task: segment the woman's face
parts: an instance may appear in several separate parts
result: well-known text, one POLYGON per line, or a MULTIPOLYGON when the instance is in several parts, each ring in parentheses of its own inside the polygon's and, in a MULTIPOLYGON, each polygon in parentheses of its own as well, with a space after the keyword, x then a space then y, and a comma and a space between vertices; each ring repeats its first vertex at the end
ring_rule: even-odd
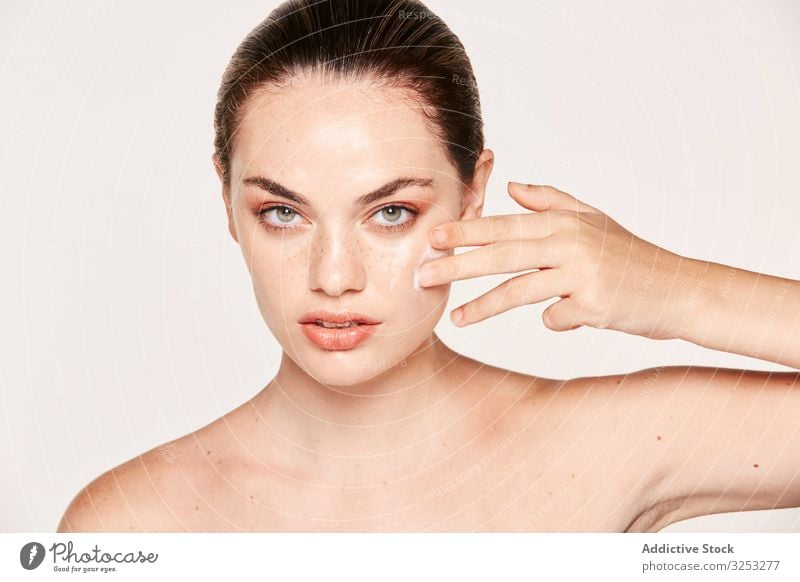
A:
POLYGON ((450 285, 415 289, 412 272, 428 249, 429 231, 437 224, 479 216, 485 183, 463 195, 456 170, 447 159, 443 147, 429 129, 418 104, 407 91, 341 82, 326 85, 316 80, 296 78, 285 87, 265 86, 252 94, 245 105, 230 163, 230 182, 225 194, 231 234, 238 240, 251 274, 261 316, 286 353, 313 378, 327 385, 348 385, 369 380, 393 367, 405 365, 405 358, 428 339, 446 307, 450 285), (315 324, 300 323, 309 311, 355 312, 381 322, 370 327, 366 339, 353 348, 330 337, 346 337, 350 332, 327 332, 315 324))

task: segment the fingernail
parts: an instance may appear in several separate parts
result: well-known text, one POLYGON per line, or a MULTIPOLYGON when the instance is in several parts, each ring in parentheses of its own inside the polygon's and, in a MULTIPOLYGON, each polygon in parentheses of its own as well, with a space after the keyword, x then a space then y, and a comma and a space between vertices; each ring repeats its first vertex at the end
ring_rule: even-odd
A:
POLYGON ((462 322, 463 318, 463 311, 460 307, 451 313, 451 317, 452 321, 456 324, 460 324, 462 322))
POLYGON ((447 233, 442 229, 433 229, 431 232, 431 239, 433 243, 438 244, 442 244, 446 243, 447 239, 447 233))
POLYGON ((536 186, 534 184, 524 183, 514 182, 510 182, 510 184, 513 184, 521 188, 528 190, 530 190, 536 186))

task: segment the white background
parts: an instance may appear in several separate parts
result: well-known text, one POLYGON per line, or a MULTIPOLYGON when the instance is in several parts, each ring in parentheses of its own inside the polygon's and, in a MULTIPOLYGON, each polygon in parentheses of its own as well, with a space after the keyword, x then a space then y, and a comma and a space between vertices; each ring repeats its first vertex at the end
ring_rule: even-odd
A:
MULTIPOLYGON (((0 15, 0 261, 0 531, 52 531, 75 492, 98 474, 152 447, 204 425, 256 394, 278 369, 280 349, 258 313, 241 253, 227 233, 223 206, 212 164, 212 114, 220 75, 237 44, 277 2, 68 2, 50 1, 3 3, 0 15)), ((800 3, 793 0, 763 1, 496 2, 431 0, 428 4, 460 37, 472 59, 481 92, 487 143, 497 154, 485 214, 522 212, 506 193, 506 180, 556 185, 604 211, 634 233, 677 253, 800 280, 800 81, 800 3)), ((520 308, 465 329, 455 329, 445 316, 436 331, 452 348, 488 363, 552 378, 628 372, 655 365, 690 364, 774 370, 789 368, 675 341, 658 342, 614 332, 585 329, 559 334, 544 327, 539 314, 549 303, 520 308)), ((800 509, 700 517, 666 528, 675 531, 800 531, 800 509)), ((453 284, 450 310, 504 279, 503 275, 453 284)))

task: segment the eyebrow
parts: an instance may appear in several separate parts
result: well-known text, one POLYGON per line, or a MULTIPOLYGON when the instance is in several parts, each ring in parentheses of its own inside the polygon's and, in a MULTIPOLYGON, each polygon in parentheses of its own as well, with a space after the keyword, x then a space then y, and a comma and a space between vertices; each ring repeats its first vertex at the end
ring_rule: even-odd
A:
MULTIPOLYGON (((375 190, 359 197, 353 203, 357 206, 365 206, 392 195, 399 190, 411 186, 430 187, 433 183, 433 179, 429 178, 407 177, 401 177, 391 181, 375 190)), ((274 180, 261 176, 253 176, 242 179, 245 185, 254 185, 277 196, 293 201, 300 205, 310 206, 309 201, 301 195, 290 190, 274 180)))

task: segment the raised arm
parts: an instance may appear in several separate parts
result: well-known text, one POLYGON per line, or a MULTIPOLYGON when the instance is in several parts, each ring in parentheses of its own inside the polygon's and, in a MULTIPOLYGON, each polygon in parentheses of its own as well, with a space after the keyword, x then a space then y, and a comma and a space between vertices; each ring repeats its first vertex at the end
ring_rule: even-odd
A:
POLYGON ((476 250, 432 260, 421 267, 418 276, 421 286, 433 286, 485 275, 522 272, 452 312, 453 321, 460 326, 472 324, 518 306, 560 297, 541 314, 546 326, 560 332, 583 326, 617 330, 654 339, 683 339, 706 347, 755 357, 800 369, 800 282, 681 256, 635 236, 603 212, 552 186, 523 185, 511 182, 508 194, 533 213, 492 216, 437 225, 431 234, 431 244, 442 251, 473 245, 476 250))
POLYGON ((680 268, 686 275, 686 281, 692 281, 691 287, 674 296, 672 332, 674 336, 702 346, 757 358, 800 369, 800 281, 749 271, 711 262, 684 258, 680 268))
MULTIPOLYGON (((649 505, 638 523, 634 523, 629 531, 657 531, 671 523, 692 517, 715 513, 800 507, 800 372, 768 372, 695 366, 670 366, 647 369, 628 375, 625 384, 634 396, 629 402, 636 410, 636 422, 640 423, 643 446, 638 448, 639 463, 651 482, 649 505)), ((619 411, 630 419, 629 412, 619 411)))

